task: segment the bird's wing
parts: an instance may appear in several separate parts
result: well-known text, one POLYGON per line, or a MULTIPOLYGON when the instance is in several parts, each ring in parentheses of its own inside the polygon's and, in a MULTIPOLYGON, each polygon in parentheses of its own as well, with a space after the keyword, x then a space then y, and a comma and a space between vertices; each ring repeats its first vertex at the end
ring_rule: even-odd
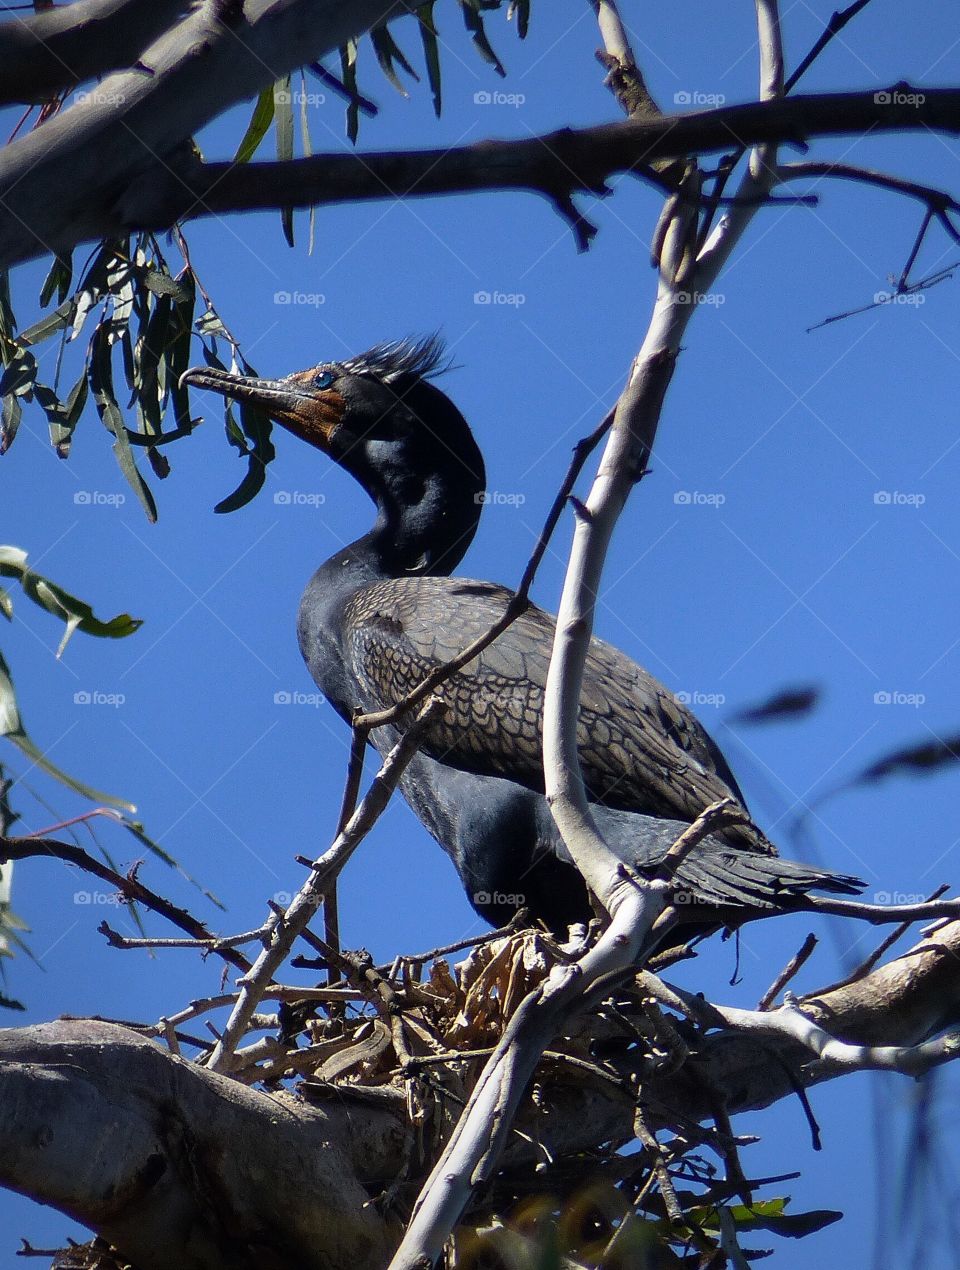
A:
MULTIPOLYGON (((614 647, 594 638, 585 663, 578 737, 584 779, 590 798, 613 808, 691 821, 711 802, 731 795, 744 800, 720 752, 695 717, 653 677, 614 647)), ((428 731, 422 745, 434 758, 469 771, 502 776, 542 791, 542 727, 544 692, 555 627, 554 618, 532 605, 493 643, 438 690, 449 708, 428 731)), ((344 611, 345 654, 369 698, 366 708, 381 708, 399 702, 436 667, 450 660, 501 617, 511 593, 496 584, 452 578, 412 577, 377 582, 356 593, 344 611)), ((731 830, 730 839, 758 850, 773 850, 759 832, 731 830)))

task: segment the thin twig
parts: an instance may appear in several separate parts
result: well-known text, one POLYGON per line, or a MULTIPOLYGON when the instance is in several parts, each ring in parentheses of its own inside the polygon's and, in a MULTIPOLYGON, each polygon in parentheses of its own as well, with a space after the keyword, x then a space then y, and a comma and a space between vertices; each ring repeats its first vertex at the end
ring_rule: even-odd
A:
POLYGON ((795 976, 809 958, 818 943, 817 937, 811 932, 806 937, 799 950, 781 971, 761 998, 758 1004, 758 1010, 765 1011, 769 1009, 777 995, 795 976))
MULTIPOLYGON (((48 838, 0 837, 0 858, 11 860, 48 857, 70 863, 108 883, 128 900, 139 903, 162 916, 195 939, 207 943, 216 943, 216 938, 203 923, 187 912, 143 885, 133 874, 122 875, 95 859, 80 847, 48 838)), ((245 971, 249 969, 250 963, 242 954, 231 948, 213 950, 225 961, 245 971)))
MULTIPOLYGON (((898 926, 847 976, 818 990, 818 994, 822 995, 849 986, 864 977, 878 962, 885 952, 905 934, 916 919, 907 919, 898 926)), ((927 902, 935 901, 950 888, 947 884, 941 884, 928 898, 927 902)))
POLYGON ((327 852, 314 862, 312 873, 286 910, 270 942, 241 982, 241 990, 235 1007, 208 1063, 212 1071, 229 1068, 233 1054, 276 969, 282 964, 292 946, 313 917, 331 879, 343 866, 384 811, 406 767, 416 752, 424 730, 442 707, 435 697, 428 702, 416 720, 390 752, 357 810, 327 852))

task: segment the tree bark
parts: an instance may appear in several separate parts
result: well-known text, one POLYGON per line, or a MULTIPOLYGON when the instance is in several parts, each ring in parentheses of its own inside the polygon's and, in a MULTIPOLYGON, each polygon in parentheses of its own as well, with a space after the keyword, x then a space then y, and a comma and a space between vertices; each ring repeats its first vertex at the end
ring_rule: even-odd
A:
MULTIPOLYGON (((261 1093, 179 1058, 134 1031, 116 1025, 82 1020, 0 1031, 0 1184, 55 1207, 89 1226, 122 1250, 140 1270, 253 1270, 380 1270, 400 1236, 371 1202, 410 1160, 414 1140, 402 1096, 391 1086, 377 1093, 333 1084, 319 1107, 284 1093, 261 1093)), ((838 1038, 864 1045, 912 1045, 960 1021, 960 979, 954 971, 960 950, 960 922, 952 922, 856 983, 802 997, 802 1008, 838 1038)), ((719 1101, 731 1113, 758 1109, 843 1073, 797 1044, 730 1029, 699 1034, 692 1056, 677 1070, 643 1080, 647 1119, 653 1128, 673 1107, 688 1120, 710 1119, 719 1101)), ((627 1090, 574 1077, 553 1064, 537 1106, 525 1105, 518 1123, 530 1136, 512 1136, 503 1167, 530 1167, 546 1148, 553 1158, 634 1137, 634 1100, 627 1090)))
POLYGON ((91 1021, 71 1021, 0 1031, 0 1183, 58 1209, 98 1231, 143 1270, 248 1270, 343 1270, 383 1267, 387 1250, 387 1231, 359 1177, 388 1176, 404 1136, 403 1126, 389 1113, 366 1107, 360 1124, 335 1107, 320 1111, 285 1095, 260 1093, 173 1056, 153 1042, 119 1026, 91 1021))

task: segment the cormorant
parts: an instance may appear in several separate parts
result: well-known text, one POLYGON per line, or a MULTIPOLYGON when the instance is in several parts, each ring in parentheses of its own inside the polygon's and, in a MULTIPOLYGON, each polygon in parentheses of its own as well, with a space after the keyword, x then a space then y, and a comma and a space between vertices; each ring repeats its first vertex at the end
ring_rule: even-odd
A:
MULTIPOLYGON (((482 456, 462 414, 430 380, 443 369, 443 345, 433 337, 384 343, 360 355, 270 380, 205 368, 190 369, 183 381, 258 406, 288 430, 331 457, 361 484, 376 505, 376 523, 368 533, 327 560, 311 578, 300 605, 298 627, 301 652, 318 687, 343 718, 396 704, 437 665, 450 659, 499 618, 512 593, 495 583, 450 577, 475 535, 484 502, 485 474, 482 456)), ((439 689, 448 708, 430 728, 400 783, 408 804, 454 862, 473 908, 491 923, 503 924, 522 906, 556 931, 592 915, 586 887, 555 827, 544 796, 541 751, 543 696, 554 632, 554 618, 532 605, 498 639, 439 689)), ((638 870, 655 865, 697 813, 722 796, 744 799, 723 756, 692 713, 652 676, 610 644, 593 639, 585 667, 578 744, 584 779, 600 829, 613 850, 638 870)), ((803 906, 808 889, 856 894, 860 880, 780 858, 758 829, 740 826, 706 840, 685 859, 676 876, 682 916, 701 930, 803 906)), ((396 742, 397 729, 380 728, 371 737, 383 754, 396 742)))

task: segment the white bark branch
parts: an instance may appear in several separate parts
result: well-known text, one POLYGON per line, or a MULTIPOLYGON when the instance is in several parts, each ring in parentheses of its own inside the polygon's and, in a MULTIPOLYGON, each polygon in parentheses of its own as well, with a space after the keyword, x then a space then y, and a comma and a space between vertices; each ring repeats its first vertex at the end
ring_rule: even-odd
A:
POLYGON ((27 135, 9 144, 0 156, 0 259, 11 262, 55 251, 104 234, 105 219, 116 227, 130 223, 124 208, 125 193, 137 175, 150 172, 155 181, 164 173, 176 184, 174 155, 196 132, 231 105, 250 98, 279 77, 333 49, 386 18, 409 11, 402 0, 253 0, 233 6, 204 0, 184 20, 172 26, 141 53, 135 67, 106 77, 92 92, 27 135))
POLYGON ((209 1069, 215 1071, 230 1070, 234 1053, 271 981, 275 972, 286 959, 293 945, 316 914, 331 883, 384 811, 406 767, 416 752, 422 732, 442 706, 438 698, 431 698, 407 731, 389 753, 363 800, 329 849, 314 862, 312 872, 275 926, 266 945, 251 968, 240 981, 240 992, 222 1035, 207 1061, 209 1069))
POLYGON ((80 0, 24 18, 14 15, 0 26, 0 64, 4 69, 0 90, 0 105, 17 102, 41 103, 51 98, 54 94, 92 77, 128 66, 189 7, 188 0, 80 0))
POLYGON ((404 1132, 396 1117, 365 1108, 362 1122, 351 1116, 348 1102, 321 1111, 288 1097, 260 1093, 167 1054, 160 1046, 116 1025, 77 1020, 0 1032, 0 1183, 73 1216, 118 1246, 142 1270, 204 1270, 267 1265, 298 1270, 381 1270, 387 1255, 387 1233, 358 1177, 358 1168, 373 1176, 393 1159, 394 1140, 404 1132))

